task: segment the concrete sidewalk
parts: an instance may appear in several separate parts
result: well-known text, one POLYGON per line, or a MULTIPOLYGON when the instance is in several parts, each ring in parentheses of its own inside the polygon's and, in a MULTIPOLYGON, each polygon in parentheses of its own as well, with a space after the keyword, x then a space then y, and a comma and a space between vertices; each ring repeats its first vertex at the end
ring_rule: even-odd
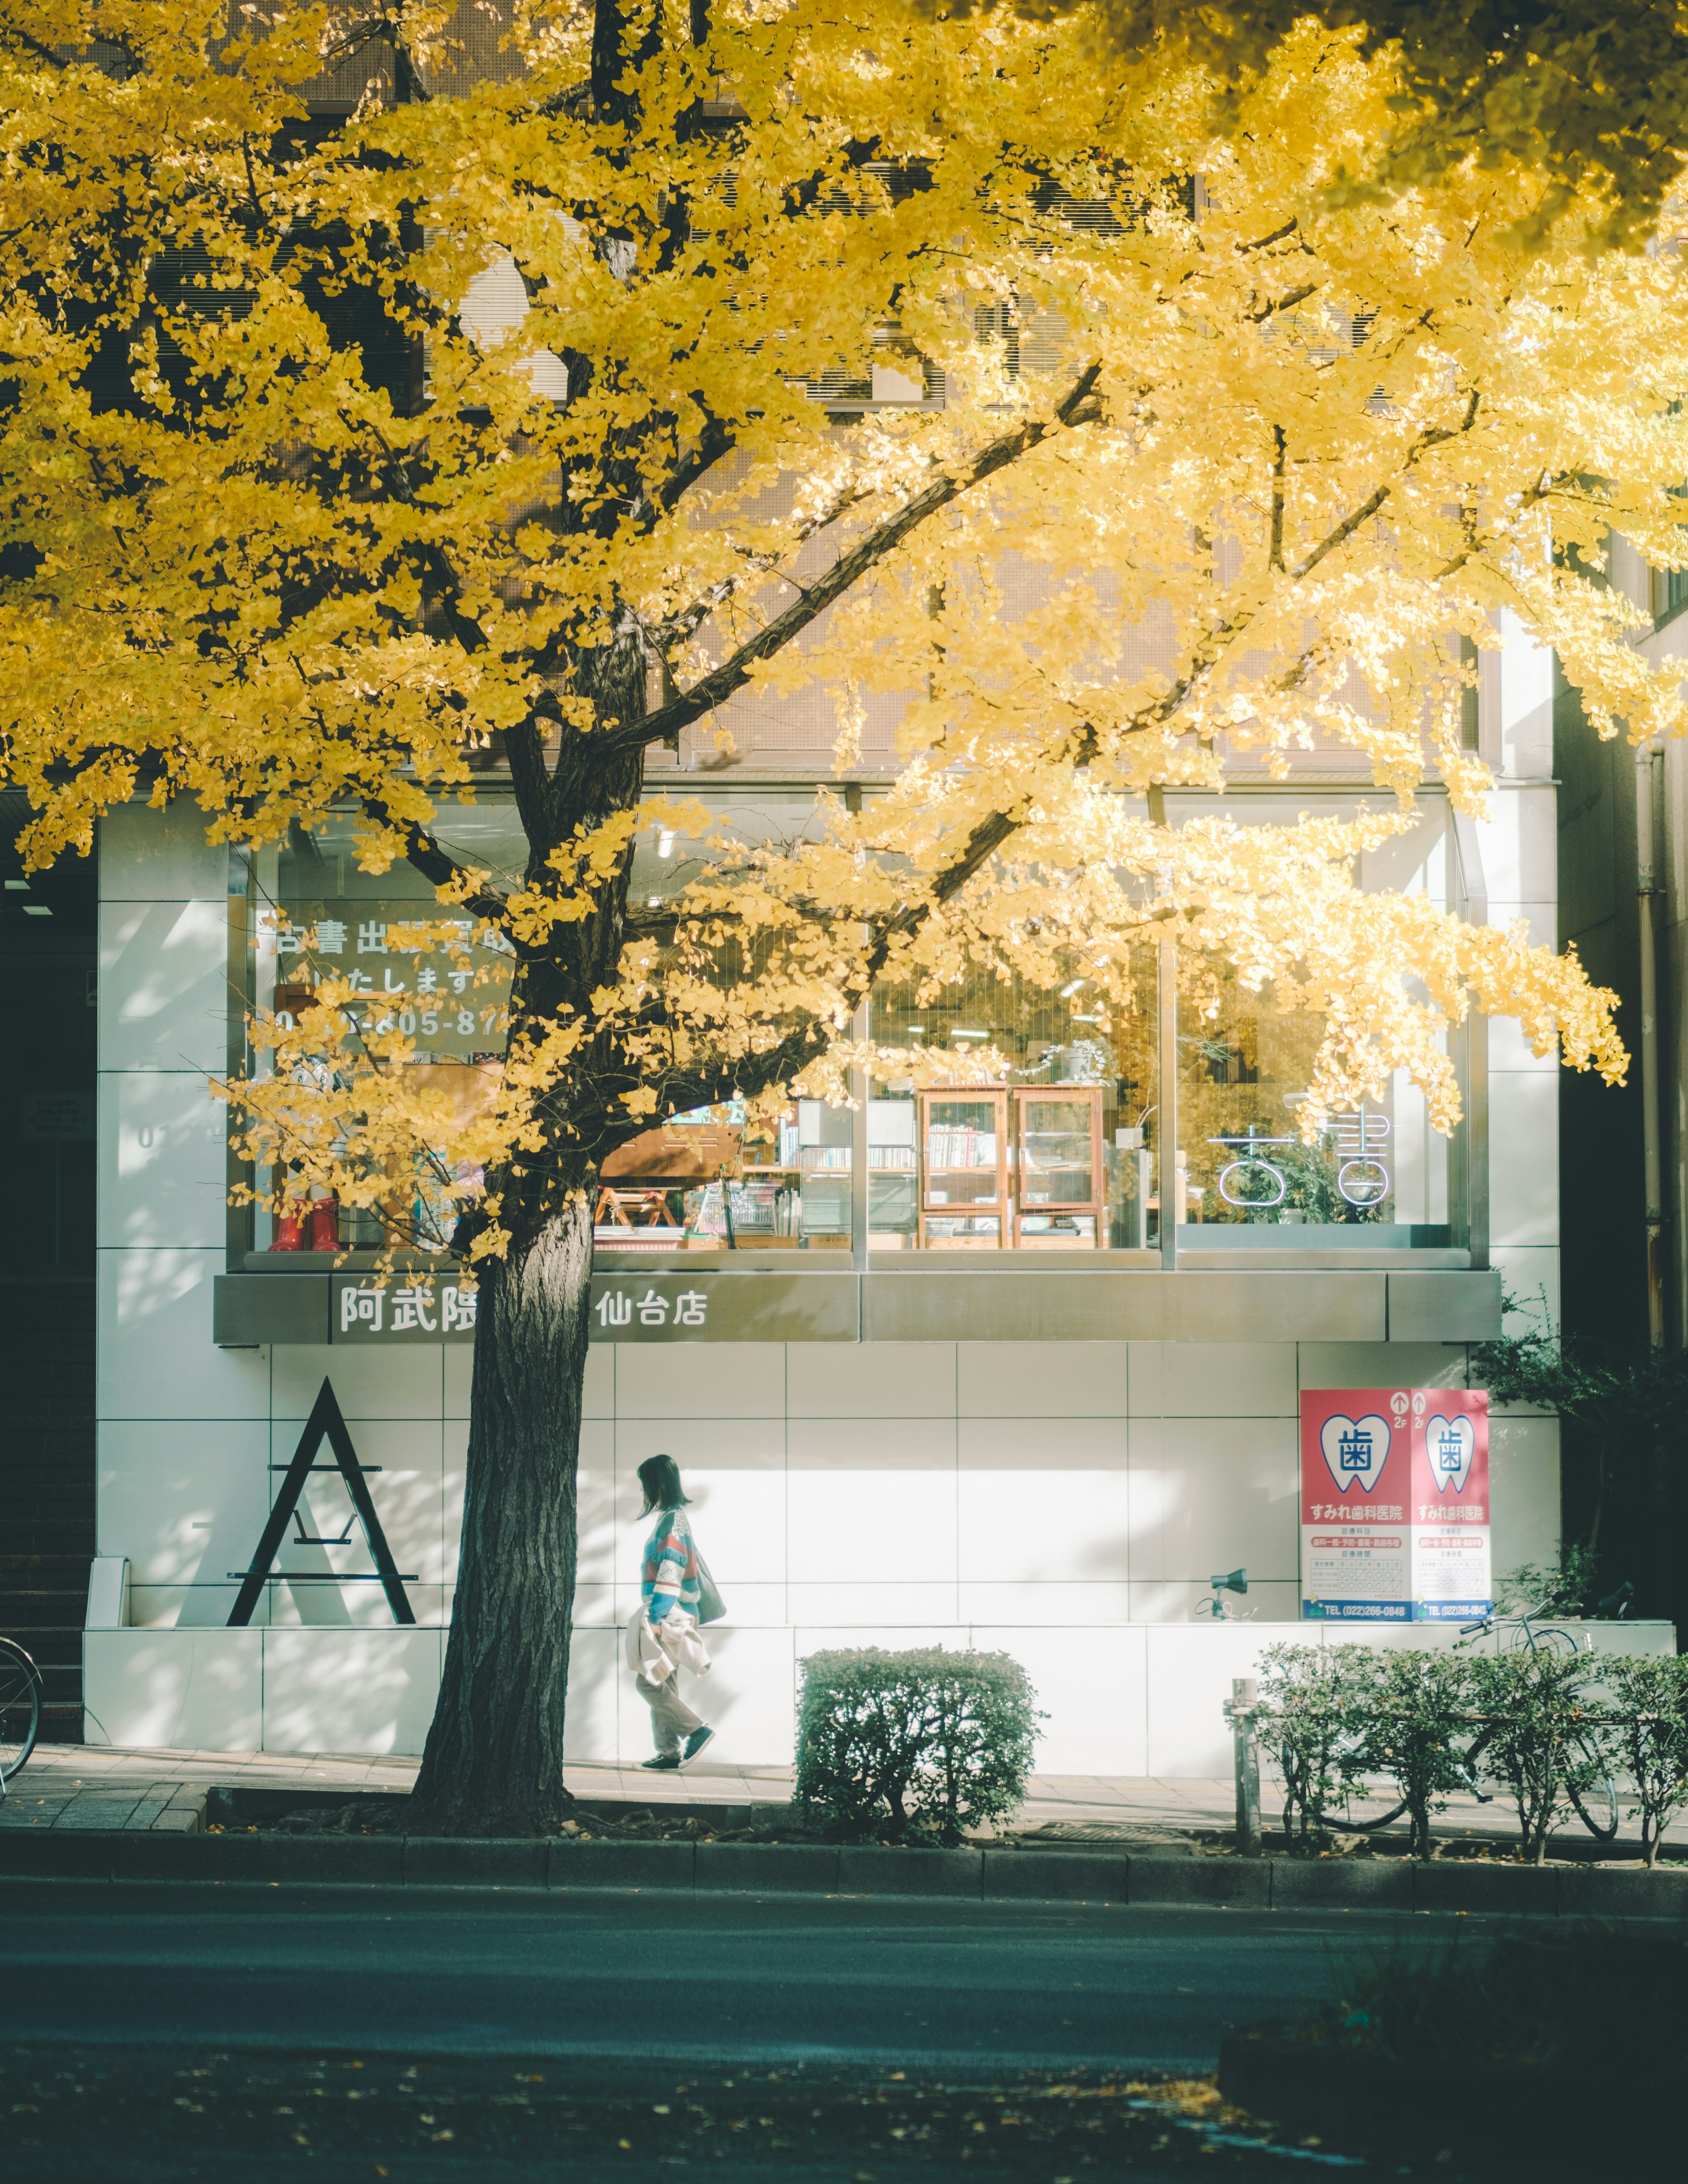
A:
MULTIPOLYGON (((110 1747, 41 1746, 0 1803, 0 1827, 196 1830, 205 1791, 210 1786, 408 1793, 421 1763, 415 1757, 122 1749, 110 1747)), ((1023 1829, 1057 1825, 1063 1833, 1112 1838, 1126 1830, 1142 1839, 1178 1839, 1185 1830, 1228 1825, 1233 1817, 1229 1781, 1039 1776, 1015 1824, 1023 1829)), ((785 1802, 792 1797, 794 1777, 788 1768, 743 1768, 705 1758, 677 1775, 605 1764, 571 1765, 565 1773, 568 1789, 582 1799, 627 1801, 649 1806, 671 1802, 785 1802)))
MULTIPOLYGON (((214 1786, 408 1793, 421 1765, 415 1757, 120 1749, 109 1747, 42 1746, 0 1802, 0 1828, 198 1831, 206 1790, 214 1786)), ((1233 1785, 1225 1779, 1033 1775, 1028 1796, 1012 1825, 1016 1831, 1046 1831, 1050 1839, 1150 1847, 1178 1845, 1193 1831, 1228 1828, 1234 1819, 1233 1785)), ((671 1802, 783 1803, 793 1793, 792 1771, 773 1767, 739 1767, 706 1756, 677 1775, 606 1764, 570 1766, 566 1786, 582 1799, 623 1801, 649 1807, 671 1802)), ((1507 1834, 1515 1824, 1507 1805, 1463 1797, 1452 1800, 1436 1822, 1437 1834, 1507 1834)), ((1274 1785, 1262 1783, 1264 1818, 1271 1827, 1279 1809, 1274 1785)), ((1688 1844, 1688 1814, 1667 1830, 1667 1841, 1688 1844)), ((1638 1829, 1626 1821, 1620 1835, 1635 1840, 1638 1829)))

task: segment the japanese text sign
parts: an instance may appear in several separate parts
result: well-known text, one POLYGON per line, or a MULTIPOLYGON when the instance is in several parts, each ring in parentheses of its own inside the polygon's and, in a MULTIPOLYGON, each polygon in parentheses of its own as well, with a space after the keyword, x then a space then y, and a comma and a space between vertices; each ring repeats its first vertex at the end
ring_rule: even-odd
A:
POLYGON ((1414 1390, 1412 1468, 1413 1589, 1416 1616, 1425 1620, 1471 1620, 1488 1613, 1491 1599, 1488 1393, 1485 1390, 1414 1390))
POLYGON ((1411 1577, 1412 1392, 1396 1390, 1303 1390, 1301 1401, 1301 1524, 1302 1615, 1307 1618, 1409 1621, 1412 1612, 1411 1577))
POLYGON ((1304 1618, 1379 1621, 1471 1619, 1487 1613, 1490 1600, 1487 1394, 1482 1390, 1393 1389, 1304 1391, 1301 1397, 1301 1597, 1304 1618))

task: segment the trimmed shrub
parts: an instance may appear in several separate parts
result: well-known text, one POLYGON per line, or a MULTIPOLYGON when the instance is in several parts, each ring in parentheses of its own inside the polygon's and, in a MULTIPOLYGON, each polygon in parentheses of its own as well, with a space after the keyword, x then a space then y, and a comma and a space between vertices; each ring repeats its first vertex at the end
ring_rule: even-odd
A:
POLYGON ((1358 1779, 1354 1734, 1365 1716, 1367 1692, 1377 1659, 1371 1649, 1357 1644, 1327 1647, 1279 1643, 1267 1648, 1262 1655, 1257 1734, 1261 1747, 1276 1769, 1284 1786, 1283 1830, 1287 1841, 1298 1848, 1314 1848, 1329 1825, 1333 1808, 1340 1806, 1358 1779))
POLYGON ((877 1648, 820 1652, 803 1661, 795 1792, 799 1804, 824 1811, 852 1836, 959 1842, 964 1830, 1007 1818, 1024 1798, 1039 1714, 1024 1669, 1006 1654, 929 1647, 894 1652, 877 1648))
POLYGON ((1602 1771, 1602 1728, 1592 1719, 1584 1688, 1590 1670, 1585 1657, 1517 1651, 1473 1662, 1475 1708, 1488 1719, 1488 1732, 1479 1745, 1485 1774, 1506 1787, 1518 1815, 1520 1858, 1540 1864, 1544 1860, 1547 1837, 1572 1810, 1579 1797, 1594 1788, 1602 1771))
POLYGON ((1675 1813, 1688 1804, 1688 1657, 1624 1657, 1602 1664, 1618 1717, 1618 1755, 1629 1781, 1630 1813, 1641 1819, 1643 1854, 1649 1867, 1656 1864, 1662 1834, 1675 1813))
POLYGON ((1410 1818, 1412 1854, 1427 1861, 1431 1857, 1430 1817, 1445 1807, 1448 1794, 1473 1786, 1473 1776, 1460 1744, 1472 1741, 1469 1730, 1462 1741, 1458 1727, 1472 1704, 1474 1681, 1471 1658, 1446 1651, 1404 1649, 1376 1655, 1362 1717, 1356 1724, 1355 1763, 1361 1774, 1383 1774, 1394 1781, 1410 1818))

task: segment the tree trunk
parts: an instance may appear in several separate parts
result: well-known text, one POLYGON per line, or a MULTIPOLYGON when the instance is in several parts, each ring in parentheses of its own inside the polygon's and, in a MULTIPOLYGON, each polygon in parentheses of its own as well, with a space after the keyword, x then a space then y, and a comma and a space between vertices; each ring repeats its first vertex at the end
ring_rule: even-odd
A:
POLYGON ((555 1833, 572 1802, 564 1784, 564 1722, 577 1544, 577 1473, 593 1256, 593 1192, 578 1186, 526 1237, 513 1236, 505 1260, 487 1262, 481 1273, 460 1568, 441 1690, 411 1809, 411 1831, 451 1836, 538 1837, 555 1833))

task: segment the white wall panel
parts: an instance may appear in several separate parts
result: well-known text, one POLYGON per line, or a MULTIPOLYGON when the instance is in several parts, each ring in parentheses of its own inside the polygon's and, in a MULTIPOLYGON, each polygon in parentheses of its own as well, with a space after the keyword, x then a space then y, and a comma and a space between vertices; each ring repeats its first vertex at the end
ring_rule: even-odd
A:
POLYGON ((220 1351, 212 1342, 212 1281, 225 1266, 222 1251, 162 1249, 99 1251, 97 1255, 97 1415, 102 1419, 262 1419, 268 1415, 270 1368, 268 1351, 220 1351))
POLYGON ((1205 1580, 1214 1572, 1244 1565, 1254 1579, 1293 1579, 1298 1568, 1299 1454, 1295 1420, 1264 1418, 1132 1420, 1130 1432, 1130 1579, 1137 1580, 1173 1578, 1205 1580))
POLYGON ((1178 1343, 1133 1341, 1130 1345, 1130 1414, 1134 1418, 1285 1417, 1296 1415, 1295 1346, 1289 1343, 1178 1343))
POLYGON ((109 1072, 99 1078, 97 1241, 103 1246, 176 1246, 220 1248, 226 1233, 227 1108, 212 1096, 202 1074, 109 1072))
POLYGON ((84 1684, 87 1741, 128 1747, 194 1751, 250 1751, 260 1747, 262 1727, 261 1630, 92 1630, 84 1635, 84 1684))
POLYGON ((221 1072, 226 1068, 229 994, 227 904, 220 895, 215 900, 102 903, 97 916, 99 961, 97 1058, 100 1071, 221 1072))
POLYGON ((957 1383, 956 1346, 954 1343, 891 1343, 855 1344, 816 1342, 786 1346, 787 1414, 792 1418, 954 1417, 957 1383))
POLYGON ((1128 1344, 1121 1342, 962 1344, 958 1346, 958 1412, 962 1418, 1041 1420, 1045 1418, 1123 1417, 1127 1410, 1128 1344))
POLYGON ((128 1557, 132 1584, 187 1585, 200 1580, 218 1585, 250 1564, 270 1507, 266 1428, 257 1421, 106 1421, 97 1428, 97 1493, 98 1552, 128 1557))
POLYGON ((439 1628, 270 1630, 262 1634, 265 1691, 263 1749, 292 1752, 421 1753, 437 1698, 444 1633, 439 1628))

